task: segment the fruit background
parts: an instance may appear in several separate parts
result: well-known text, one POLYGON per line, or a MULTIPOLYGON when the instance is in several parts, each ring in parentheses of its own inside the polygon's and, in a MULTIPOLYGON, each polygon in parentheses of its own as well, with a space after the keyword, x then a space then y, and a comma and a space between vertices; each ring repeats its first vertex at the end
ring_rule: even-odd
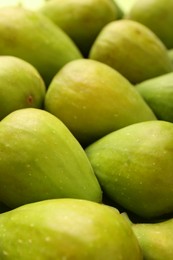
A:
POLYGON ((173 40, 172 28, 173 24, 173 0, 66 0, 14 1, 0 1, 0 260, 110 260, 173 260, 173 254, 173 40))

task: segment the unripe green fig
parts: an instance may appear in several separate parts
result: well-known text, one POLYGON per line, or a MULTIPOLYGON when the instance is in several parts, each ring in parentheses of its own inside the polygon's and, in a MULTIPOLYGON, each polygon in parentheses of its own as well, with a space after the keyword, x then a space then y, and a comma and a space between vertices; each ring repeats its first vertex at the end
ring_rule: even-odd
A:
POLYGON ((173 258, 173 219, 171 218, 161 222, 151 223, 146 223, 134 224, 133 223, 132 228, 138 240, 145 260, 172 260, 173 258))
POLYGON ((172 189, 173 175, 173 123, 156 120, 154 121, 142 122, 134 124, 113 132, 102 138, 89 146, 85 150, 104 193, 127 210, 143 218, 152 219, 173 212, 173 187, 172 189))
POLYGON ((144 81, 139 84, 136 85, 136 88, 155 114, 156 115, 158 119, 168 121, 173 123, 173 72, 171 72, 166 74, 144 81))
POLYGON ((90 201, 66 198, 67 199, 55 199, 32 203, 19 207, 6 213, 0 214, 0 259, 7 260, 29 260, 33 259, 46 260, 91 260, 103 260, 107 259, 112 260, 118 259, 127 260, 130 255, 130 260, 142 260, 142 254, 137 240, 130 225, 120 213, 114 208, 101 204, 90 201))
POLYGON ((5 7, 0 9, 0 55, 10 55, 18 57, 25 60, 33 65, 39 72, 45 81, 46 85, 50 82, 53 77, 62 66, 72 60, 77 59, 83 57, 77 47, 67 34, 63 31, 57 26, 49 19, 45 16, 31 10, 28 10, 21 7, 5 7))
POLYGON ((168 55, 173 65, 173 48, 172 48, 168 50, 168 55))
POLYGON ((34 108, 27 108, 13 111, 0 122, 0 181, 1 185, 0 194, 0 200, 10 208, 14 208, 24 204, 47 199, 67 197, 92 200, 100 203, 102 196, 102 192, 89 161, 83 149, 65 125, 57 118, 51 114, 43 110, 34 108))
POLYGON ((172 32, 173 24, 173 18, 172 14, 173 6, 173 0, 142 0, 138 1, 136 0, 126 14, 126 18, 129 19, 136 21, 146 26, 154 32, 160 39, 165 45, 168 49, 173 48, 173 36, 172 32))
POLYGON ((46 90, 44 82, 42 78, 36 69, 29 63, 19 58, 12 56, 0 56, 0 108, 1 106, 0 113, 0 120, 2 119, 10 113, 18 109, 25 108, 29 107, 42 108, 43 106, 46 90))
POLYGON ((156 118, 152 111, 132 84, 118 72, 107 65, 100 62, 88 59, 78 59, 67 64, 58 72, 50 84, 46 93, 45 100, 45 109, 59 118, 70 130, 82 145, 86 146, 94 141, 111 132, 130 124, 143 121, 154 120, 156 118))
POLYGON ((139 83, 145 80, 171 72, 173 68, 172 64, 168 55, 166 47, 160 39, 147 27, 135 21, 123 19, 119 19, 121 20, 111 22, 103 27, 93 44, 90 50, 89 58, 105 63, 117 70, 133 84, 139 83))
POLYGON ((107 23, 114 20, 119 19, 120 13, 117 5, 111 0, 81 0, 83 1, 75 0, 67 0, 59 1, 55 0, 53 1, 49 1, 43 5, 40 11, 43 14, 53 21, 53 22, 65 31, 73 40, 86 58, 87 56, 92 44, 100 31, 107 23))

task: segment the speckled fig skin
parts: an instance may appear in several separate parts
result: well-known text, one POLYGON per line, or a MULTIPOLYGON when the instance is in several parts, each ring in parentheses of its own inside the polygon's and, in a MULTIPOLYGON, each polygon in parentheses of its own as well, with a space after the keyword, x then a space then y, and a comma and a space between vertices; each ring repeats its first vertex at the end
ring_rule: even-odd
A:
POLYGON ((19 58, 12 56, 0 56, 0 108, 1 106, 0 113, 0 120, 1 120, 10 113, 18 109, 30 107, 37 108, 42 108, 43 106, 46 90, 44 82, 41 76, 35 68, 29 63, 19 58))
POLYGON ((156 116, 159 120, 164 120, 173 123, 173 72, 171 72, 142 82, 141 83, 136 85, 136 88, 155 114, 156 116))
POLYGON ((132 84, 119 73, 107 65, 97 61, 86 59, 78 59, 67 64, 58 72, 50 84, 45 97, 45 109, 59 118, 71 131, 81 144, 85 146, 113 131, 134 123, 143 121, 154 120, 156 119, 155 115, 132 84))
POLYGON ((89 58, 105 63, 112 67, 118 71, 132 83, 136 84, 148 79, 168 73, 172 71, 173 67, 169 57, 165 46, 161 40, 147 27, 135 21, 123 19, 111 22, 105 26, 103 28, 90 49, 89 58))
POLYGON ((169 122, 156 120, 154 121, 142 122, 128 126, 113 132, 102 138, 89 146, 85 150, 104 193, 114 201, 131 212, 146 219, 151 219, 171 213, 173 210, 173 190, 172 186, 173 176, 173 124, 169 122))
POLYGON ((173 48, 173 33, 172 35, 173 21, 172 11, 173 7, 173 0, 143 0, 139 1, 135 1, 131 7, 128 11, 125 16, 125 18, 133 20, 145 25, 146 26, 150 29, 158 36, 168 49, 169 49, 173 48))
POLYGON ((165 259, 168 260, 172 260, 173 258, 173 239, 172 235, 173 229, 173 218, 169 218, 161 222, 151 223, 146 223, 134 224, 133 223, 132 228, 137 238, 139 243, 145 260, 161 260, 165 259))
POLYGON ((0 55, 10 55, 18 57, 27 61, 33 65, 39 72, 45 81, 46 85, 51 81, 53 77, 62 66, 72 60, 77 59, 82 57, 82 55, 70 37, 45 16, 40 14, 37 12, 25 9, 21 7, 15 6, 17 7, 5 7, 0 9, 0 55))
POLYGON ((56 200, 49 200, 28 204, 6 213, 0 215, 0 258, 8 260, 29 260, 33 259, 46 260, 91 260, 103 260, 107 259, 112 260, 118 259, 127 260, 130 255, 130 260, 142 260, 142 254, 138 242, 128 221, 114 208, 109 207, 105 205, 84 200, 70 199, 58 199, 56 200))
POLYGON ((0 122, 0 181, 1 185, 0 194, 0 201, 11 208, 15 208, 21 205, 37 201, 48 199, 66 197, 92 200, 98 202, 102 201, 102 192, 89 161, 83 149, 78 142, 64 124, 57 118, 51 114, 43 110, 34 108, 27 108, 13 111, 0 122))
POLYGON ((49 1, 43 5, 39 12, 43 14, 53 21, 56 25, 63 29, 70 37, 74 41, 85 57, 87 57, 90 49, 95 39, 102 28, 108 23, 121 17, 120 8, 119 10, 118 5, 111 0, 64 0, 62 1, 49 1))

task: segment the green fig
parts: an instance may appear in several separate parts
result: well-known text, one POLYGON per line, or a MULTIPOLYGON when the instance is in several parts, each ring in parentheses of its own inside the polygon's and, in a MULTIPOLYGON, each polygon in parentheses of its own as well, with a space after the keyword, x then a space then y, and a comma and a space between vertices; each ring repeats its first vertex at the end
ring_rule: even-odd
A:
POLYGON ((57 118, 51 114, 43 110, 34 108, 27 108, 13 111, 0 122, 0 181, 1 185, 0 194, 0 200, 10 208, 14 208, 24 204, 51 198, 68 197, 91 200, 99 202, 101 201, 102 194, 101 190, 90 163, 83 149, 78 142, 64 124, 57 118))
POLYGON ((107 65, 100 62, 88 59, 78 59, 67 64, 57 73, 48 88, 45 98, 45 109, 59 118, 71 131, 81 144, 85 146, 105 135, 124 126, 138 122, 152 120, 156 119, 156 118, 152 111, 135 88, 122 75, 107 65))
POLYGON ((170 73, 154 78, 147 80, 136 85, 136 88, 149 106, 150 106, 152 110, 155 114, 158 119, 168 121, 173 123, 173 72, 170 72, 170 73))
POLYGON ((32 65, 25 61, 19 58, 12 56, 0 56, 0 102, 1 106, 0 113, 0 120, 6 116, 13 111, 18 109, 30 107, 41 108, 43 107, 44 99, 46 91, 45 85, 40 75, 36 69, 32 65))
POLYGON ((130 260, 142 260, 142 254, 136 237, 133 232, 131 226, 119 212, 114 208, 101 204, 85 200, 71 199, 55 199, 32 203, 19 207, 6 213, 0 214, 0 259, 7 260, 29 260, 33 259, 46 260, 91 260, 103 260, 107 259, 112 260, 118 259, 127 260, 130 255, 130 260))
POLYGON ((168 55, 173 65, 173 48, 168 50, 168 55))
POLYGON ((138 240, 145 260, 172 260, 173 258, 173 219, 171 218, 158 223, 146 223, 134 224, 133 223, 132 228, 138 240))
POLYGON ((89 58, 105 63, 117 70, 133 84, 139 83, 145 80, 171 72, 173 68, 172 64, 168 55, 167 50, 165 46, 162 42, 150 29, 136 21, 122 19, 120 20, 111 22, 103 27, 98 36, 94 42, 90 50, 89 58))
POLYGON ((53 22, 65 31, 72 39, 76 44, 83 54, 84 56, 88 56, 88 53, 95 39, 100 31, 105 25, 111 21, 118 19, 120 15, 120 12, 116 4, 111 0, 81 0, 83 1, 75 0, 65 0, 61 1, 53 0, 54 1, 49 1, 43 5, 40 11, 43 14, 53 21, 53 22))
POLYGON ((173 6, 173 0, 142 0, 138 1, 136 0, 126 14, 126 18, 136 21, 146 26, 154 32, 160 39, 165 45, 168 49, 173 48, 173 36, 172 32, 173 24, 173 18, 172 14, 173 6))
POLYGON ((10 55, 18 57, 25 60, 33 65, 39 72, 45 81, 46 85, 50 82, 53 77, 62 66, 72 60, 77 59, 82 57, 82 55, 74 43, 67 34, 63 31, 45 16, 31 10, 28 10, 21 7, 5 7, 0 9, 0 55, 10 55))
POLYGON ((111 199, 119 204, 126 209, 140 217, 150 219, 162 216, 173 212, 173 190, 172 186, 173 178, 173 123, 156 120, 154 121, 142 122, 130 125, 111 133, 92 144, 85 149, 87 155, 102 188, 104 193, 111 199))

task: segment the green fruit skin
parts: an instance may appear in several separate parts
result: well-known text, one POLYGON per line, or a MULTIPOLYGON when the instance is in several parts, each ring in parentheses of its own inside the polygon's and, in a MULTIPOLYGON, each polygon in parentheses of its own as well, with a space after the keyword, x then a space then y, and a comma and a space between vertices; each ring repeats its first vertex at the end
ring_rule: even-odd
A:
POLYGON ((142 260, 142 257, 138 242, 129 223, 124 219, 116 209, 105 205, 83 200, 67 199, 54 199, 25 205, 6 213, 0 214, 0 256, 2 260, 28 260, 32 259, 45 260, 64 260, 62 259, 71 260, 103 260, 107 259, 112 260, 116 259, 127 260, 130 254, 131 260, 142 260))
POLYGON ((53 77, 62 66, 72 60, 77 59, 82 57, 81 53, 73 42, 68 35, 64 32, 49 19, 45 16, 33 11, 24 9, 19 7, 8 7, 0 9, 0 55, 10 55, 18 57, 27 61, 33 65, 39 72, 48 85, 53 77))
POLYGON ((60 120, 44 110, 33 108, 25 108, 11 113, 1 121, 0 126, 0 181, 1 185, 0 194, 0 200, 10 208, 14 208, 24 204, 47 199, 63 197, 68 197, 92 200, 100 203, 102 195, 101 189, 95 176, 93 170, 83 149, 68 129, 60 120))
POLYGON ((147 80, 136 85, 136 88, 155 114, 158 119, 168 121, 173 123, 173 72, 151 79, 147 80))
POLYGON ((65 31, 73 40, 81 51, 86 58, 87 56, 92 44, 100 31, 105 25, 111 21, 118 19, 120 15, 120 12, 116 4, 111 0, 82 0, 84 1, 76 0, 65 0, 61 1, 49 1, 43 5, 43 6, 39 11, 50 19, 57 25, 65 31))
POLYGON ((111 22, 105 26, 103 28, 90 49, 89 58, 100 61, 107 64, 117 70, 132 83, 136 84, 148 79, 164 74, 171 72, 173 68, 172 64, 168 55, 167 50, 165 46, 161 41, 150 29, 136 21, 123 19, 111 22))
POLYGON ((0 120, 2 119, 10 113, 15 110, 28 107, 42 108, 43 106, 46 90, 45 84, 37 70, 29 63, 19 58, 11 56, 0 56, 0 83, 1 81, 0 88, 0 102, 1 106, 0 115, 0 120))
POLYGON ((138 224, 132 225, 132 228, 138 240, 145 260, 172 260, 173 258, 173 235, 172 237, 173 229, 173 219, 169 219, 159 223, 148 223, 138 224))
POLYGON ((173 33, 172 35, 173 19, 172 13, 173 7, 173 0, 143 0, 139 1, 135 1, 128 12, 126 14, 126 18, 137 21, 151 29, 161 40, 165 45, 168 49, 173 48, 173 33))
POLYGON ((173 65, 173 48, 168 50, 168 55, 173 65))
POLYGON ((131 212, 143 218, 150 219, 158 217, 173 212, 173 186, 172 188, 173 174, 172 170, 173 168, 173 124, 169 122, 156 120, 154 121, 142 122, 128 126, 113 132, 87 147, 85 151, 90 161, 96 175, 103 190, 103 192, 113 200, 131 212))
POLYGON ((49 86, 45 98, 45 109, 62 120, 82 145, 87 145, 107 134, 118 129, 130 124, 142 121, 154 120, 156 117, 135 88, 119 73, 107 65, 97 61, 86 59, 79 59, 66 64, 56 75, 49 86))

